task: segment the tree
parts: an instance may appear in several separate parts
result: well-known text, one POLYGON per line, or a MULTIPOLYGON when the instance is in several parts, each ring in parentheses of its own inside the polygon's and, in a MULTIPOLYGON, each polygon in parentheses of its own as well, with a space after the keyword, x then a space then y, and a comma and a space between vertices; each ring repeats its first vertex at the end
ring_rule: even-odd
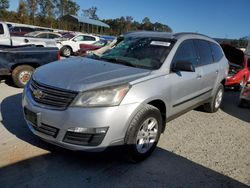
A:
POLYGON ((22 23, 28 23, 27 7, 26 3, 22 0, 19 0, 19 4, 17 10, 17 17, 16 15, 17 22, 22 23))
POLYGON ((38 0, 26 0, 27 7, 29 15, 30 15, 32 24, 34 25, 35 23, 35 18, 38 8, 38 0))
POLYGON ((55 17, 54 14, 55 16, 55 9, 57 1, 58 0, 39 0, 40 14, 39 13, 40 19, 45 20, 46 20, 51 27, 53 21, 55 17))
POLYGON ((92 7, 88 9, 83 10, 85 9, 82 10, 83 14, 83 16, 88 17, 88 18, 98 20, 99 18, 96 13, 98 9, 96 8, 98 7, 92 7))
POLYGON ((0 19, 4 20, 5 18, 6 12, 7 14, 7 10, 9 7, 9 0, 0 0, 0 19))
POLYGON ((56 4, 56 6, 58 10, 59 17, 61 17, 68 14, 77 15, 78 11, 80 10, 80 6, 75 2, 71 0, 58 0, 56 4))

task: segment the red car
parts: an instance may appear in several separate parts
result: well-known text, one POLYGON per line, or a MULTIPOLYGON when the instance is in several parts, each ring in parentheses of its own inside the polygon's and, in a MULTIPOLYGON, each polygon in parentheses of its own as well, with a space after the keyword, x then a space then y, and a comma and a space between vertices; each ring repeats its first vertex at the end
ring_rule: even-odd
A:
POLYGON ((104 40, 99 40, 101 41, 98 41, 92 44, 80 44, 80 48, 76 53, 75 55, 84 56, 88 55, 89 52, 99 49, 108 44, 108 41, 104 40))
POLYGON ((242 51, 231 46, 226 44, 221 44, 222 48, 225 54, 225 55, 229 61, 229 66, 230 64, 227 80, 225 85, 229 87, 233 87, 237 90, 240 90, 245 84, 249 79, 250 74, 248 61, 249 61, 247 56, 245 55, 244 55, 243 51, 242 51))

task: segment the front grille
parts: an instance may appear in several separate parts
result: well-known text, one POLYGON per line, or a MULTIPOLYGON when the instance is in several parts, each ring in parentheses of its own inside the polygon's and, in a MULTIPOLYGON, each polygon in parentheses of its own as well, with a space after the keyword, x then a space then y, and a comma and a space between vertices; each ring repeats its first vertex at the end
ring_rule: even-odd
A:
POLYGON ((41 126, 37 126, 33 125, 32 126, 36 131, 40 132, 49 136, 51 136, 55 138, 56 138, 56 137, 58 133, 59 129, 56 128, 45 124, 41 124, 41 126))
POLYGON ((79 133, 75 132, 67 131, 63 140, 64 142, 76 145, 87 146, 95 146, 100 145, 105 136, 105 133, 92 134, 84 133, 79 133))
POLYGON ((49 107, 52 107, 57 109, 62 110, 66 109, 71 103, 73 101, 77 94, 77 92, 73 91, 65 90, 57 88, 52 87, 35 82, 37 81, 31 80, 30 88, 33 99, 38 103, 43 104, 49 107), (39 95, 35 95, 35 92, 39 92, 39 95))

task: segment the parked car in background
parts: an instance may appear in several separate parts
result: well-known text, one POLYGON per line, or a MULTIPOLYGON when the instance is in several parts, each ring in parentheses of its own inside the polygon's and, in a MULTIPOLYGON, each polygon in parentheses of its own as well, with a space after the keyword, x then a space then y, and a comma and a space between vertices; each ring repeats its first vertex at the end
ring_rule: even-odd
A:
POLYGON ((56 43, 54 39, 46 39, 38 38, 23 36, 24 37, 18 36, 11 36, 10 33, 8 26, 5 22, 0 22, 0 45, 5 45, 16 46, 32 44, 42 47, 56 47, 56 43))
POLYGON ((74 54, 80 56, 85 56, 89 54, 98 49, 99 49, 108 44, 108 41, 104 40, 100 40, 92 44, 80 44, 80 49, 74 54))
POLYGON ((43 31, 33 31, 35 32, 31 32, 24 35, 24 36, 31 37, 41 38, 50 39, 54 39, 62 37, 62 35, 58 33, 43 31))
POLYGON ((24 87, 30 78, 34 70, 34 69, 38 67, 60 59, 60 56, 58 48, 46 47, 36 47, 35 45, 19 46, 6 46, 0 45, 0 75, 11 75, 13 80, 14 84, 19 87, 24 87))
POLYGON ((234 47, 227 44, 221 44, 223 50, 226 56, 229 61, 229 66, 230 64, 227 80, 225 85, 229 87, 234 87, 236 91, 237 90, 241 90, 241 89, 249 79, 250 74, 248 62, 248 58, 245 54, 244 56, 244 52, 234 47))
POLYGON ((95 35, 82 34, 78 34, 70 38, 66 39, 65 36, 60 39, 57 40, 57 46, 60 50, 62 56, 68 57, 71 55, 72 55, 77 52, 80 48, 80 44, 91 44, 95 43, 95 42, 100 40, 100 37, 94 36, 95 35))
POLYGON ((31 81, 25 86, 22 102, 25 118, 29 128, 33 133, 46 141, 62 147, 74 150, 85 150, 100 151, 113 146, 125 146, 126 154, 133 161, 141 161, 150 155, 154 150, 167 122, 190 110, 202 105, 207 112, 216 112, 220 107, 224 91, 224 85, 228 70, 228 61, 224 55, 220 46, 216 41, 203 35, 192 33, 179 33, 175 34, 160 32, 131 32, 114 48, 99 57, 93 56, 87 58, 77 57, 63 60, 59 63, 48 64, 37 69, 33 75, 31 81))
POLYGON ((250 81, 248 81, 243 87, 241 91, 239 103, 239 107, 244 107, 249 106, 250 102, 250 81))

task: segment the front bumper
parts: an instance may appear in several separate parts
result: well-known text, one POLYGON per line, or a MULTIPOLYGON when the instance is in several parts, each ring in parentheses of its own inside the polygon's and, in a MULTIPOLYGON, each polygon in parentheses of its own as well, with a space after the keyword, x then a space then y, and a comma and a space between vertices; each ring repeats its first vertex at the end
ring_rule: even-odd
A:
POLYGON ((46 108, 41 107, 36 101, 34 101, 29 90, 25 87, 23 95, 22 104, 24 111, 25 118, 29 128, 33 133, 41 138, 46 141, 59 146, 72 150, 84 150, 101 151, 105 149, 109 146, 116 145, 120 145, 124 144, 124 139, 129 123, 139 107, 139 103, 135 103, 131 104, 112 107, 88 108, 69 107, 65 110, 54 110, 46 108), (67 139, 67 135, 71 134, 70 137, 72 139, 79 136, 77 132, 68 131, 73 128, 88 129, 98 129, 107 128, 105 135, 88 135, 90 134, 80 135, 82 140, 86 140, 85 144, 80 144, 76 142, 70 142, 67 139), (37 115, 36 120, 37 124, 27 119, 27 114, 26 110, 33 113, 37 115), (95 142, 93 142, 93 138, 98 140, 95 142), (103 136, 103 138, 97 137, 99 136, 103 136))

